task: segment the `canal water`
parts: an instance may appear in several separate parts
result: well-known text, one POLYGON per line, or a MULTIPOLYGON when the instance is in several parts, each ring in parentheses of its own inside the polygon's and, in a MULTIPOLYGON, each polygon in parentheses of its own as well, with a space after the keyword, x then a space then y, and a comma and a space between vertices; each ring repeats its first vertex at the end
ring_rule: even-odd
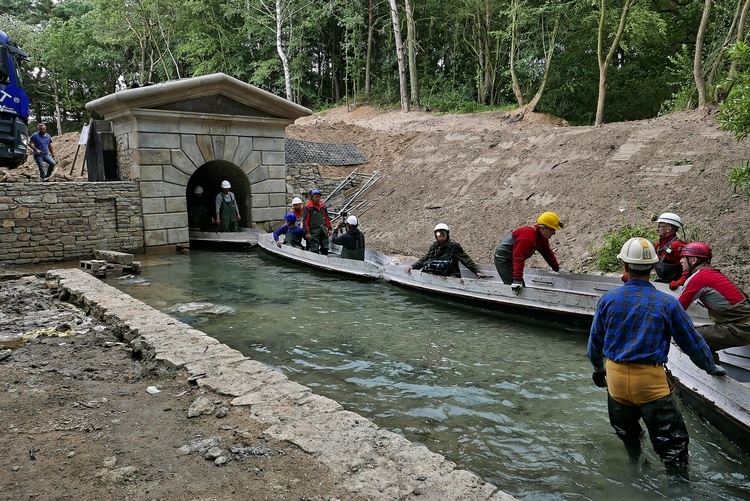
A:
POLYGON ((242 252, 193 251, 188 255, 143 259, 143 275, 132 280, 109 280, 110 284, 160 310, 179 318, 247 355, 278 370, 294 380, 416 443, 420 443, 520 499, 541 500, 586 499, 748 499, 750 488, 750 458, 683 405, 683 412, 691 435, 690 452, 692 483, 690 490, 669 490, 663 468, 647 439, 644 443, 644 462, 637 468, 628 467, 626 451, 608 424, 605 392, 592 384, 590 365, 586 357, 586 335, 524 324, 481 311, 470 311, 432 301, 381 282, 360 282, 323 274, 266 256, 259 249, 242 252))

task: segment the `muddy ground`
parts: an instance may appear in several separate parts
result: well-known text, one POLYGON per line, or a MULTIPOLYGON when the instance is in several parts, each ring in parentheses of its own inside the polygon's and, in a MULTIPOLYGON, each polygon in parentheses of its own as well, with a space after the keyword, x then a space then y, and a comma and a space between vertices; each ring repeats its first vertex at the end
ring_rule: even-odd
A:
MULTIPOLYGON (((569 127, 564 121, 543 115, 514 112, 456 116, 438 116, 423 112, 402 113, 365 107, 349 112, 343 108, 301 119, 287 129, 290 137, 323 142, 355 142, 370 161, 359 170, 379 173, 380 179, 367 196, 379 202, 359 218, 370 246, 388 253, 418 256, 430 245, 434 224, 444 222, 452 227, 452 235, 478 262, 489 263, 495 245, 509 229, 533 222, 540 211, 555 210, 570 224, 552 240, 563 268, 591 272, 601 237, 625 224, 649 224, 647 215, 669 210, 682 215, 693 237, 708 241, 716 251, 715 263, 748 289, 750 278, 748 263, 750 215, 747 199, 726 184, 727 168, 750 158, 748 142, 738 143, 718 126, 714 113, 686 112, 648 121, 610 124, 599 127, 569 127)), ((322 465, 295 448, 263 438, 259 427, 240 410, 221 417, 216 414, 188 418, 188 410, 201 392, 182 372, 137 360, 112 330, 57 299, 40 278, 5 269, 0 280, 0 335, 19 332, 42 334, 19 348, 0 350, 0 448, 1 496, 5 499, 327 499, 346 497, 322 465), (227 462, 216 466, 217 453, 227 462)), ((60 167, 52 180, 82 180, 80 157, 71 173, 78 137, 76 133, 54 138, 60 167)), ((0 169, 0 182, 38 182, 37 166, 30 162, 12 171, 0 169)), ((219 410, 226 403, 219 395, 208 395, 219 410)), ((545 266, 537 256, 530 265, 545 266)))
POLYGON ((235 407, 224 417, 222 408, 228 408, 227 398, 212 394, 191 383, 181 371, 134 359, 131 348, 117 338, 112 328, 86 316, 81 310, 57 299, 41 277, 3 268, 0 272, 0 337, 7 338, 21 332, 32 338, 19 348, 0 348, 0 496, 4 499, 284 499, 317 500, 352 498, 337 486, 323 465, 291 445, 263 438, 259 424, 248 417, 249 407, 235 407), (189 408, 200 395, 206 395, 217 409, 213 414, 188 417, 189 408))

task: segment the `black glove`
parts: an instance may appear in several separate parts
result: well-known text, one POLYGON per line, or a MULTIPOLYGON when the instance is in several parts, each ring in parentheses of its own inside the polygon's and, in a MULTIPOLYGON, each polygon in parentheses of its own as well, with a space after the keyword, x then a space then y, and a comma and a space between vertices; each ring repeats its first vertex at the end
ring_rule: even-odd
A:
POLYGON ((594 371, 592 374, 592 379, 596 386, 602 388, 607 388, 606 371, 594 371))
POLYGON ((710 375, 719 377, 726 376, 726 370, 722 367, 719 365, 715 365, 715 368, 713 372, 709 372, 710 375))
POLYGON ((523 282, 518 280, 514 280, 511 286, 511 289, 514 294, 518 295, 520 291, 523 286, 523 282))

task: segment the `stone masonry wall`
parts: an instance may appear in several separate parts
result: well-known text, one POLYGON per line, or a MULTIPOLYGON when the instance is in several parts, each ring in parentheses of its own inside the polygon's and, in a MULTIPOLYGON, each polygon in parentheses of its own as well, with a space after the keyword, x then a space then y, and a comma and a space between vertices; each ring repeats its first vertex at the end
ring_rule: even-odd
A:
MULTIPOLYGON (((314 187, 321 190, 324 199, 335 189, 338 187, 345 178, 323 178, 320 172, 319 165, 315 164, 287 164, 287 185, 286 189, 288 206, 291 207, 291 200, 295 197, 301 197, 303 201, 307 201, 309 191, 314 187)), ((347 186, 345 189, 351 188, 353 186, 347 186)))
POLYGON ((137 182, 102 182, 98 183, 0 183, 0 261, 24 264, 67 260, 92 257, 94 249, 105 249, 126 252, 142 252, 144 240, 140 193, 137 182))

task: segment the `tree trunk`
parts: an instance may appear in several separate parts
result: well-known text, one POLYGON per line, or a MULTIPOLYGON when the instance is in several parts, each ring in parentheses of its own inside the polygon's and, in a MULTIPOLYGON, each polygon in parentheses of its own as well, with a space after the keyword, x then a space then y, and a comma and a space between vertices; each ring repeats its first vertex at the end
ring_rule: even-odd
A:
POLYGON ((533 112, 543 96, 552 62, 556 40, 556 36, 559 26, 560 14, 558 13, 550 40, 545 59, 545 68, 544 75, 536 94, 528 104, 527 108, 529 111, 533 112))
POLYGON ((407 18, 407 39, 408 61, 410 82, 411 100, 412 107, 419 108, 419 95, 418 72, 416 57, 416 29, 413 14, 413 8, 410 0, 405 0, 405 10, 407 18))
MULTIPOLYGON (((750 0, 746 0, 742 9, 737 29, 737 34, 736 41, 744 41, 745 33, 745 24, 747 20, 748 11, 750 10, 750 0)), ((728 74, 728 87, 725 91, 725 96, 729 93, 734 84, 736 77, 738 61, 736 59, 732 61, 728 74)))
POLYGON ((512 0, 511 5, 511 38, 510 57, 509 64, 513 91, 518 103, 519 108, 525 105, 524 97, 519 84, 515 64, 515 60, 517 48, 516 45, 518 34, 518 11, 519 7, 518 0, 512 0))
POLYGON ((285 85, 286 99, 293 102, 293 97, 291 83, 291 78, 288 59, 283 47, 282 38, 282 33, 283 29, 282 22, 282 11, 281 0, 276 0, 275 16, 276 24, 276 45, 278 53, 282 63, 284 73, 285 85))
POLYGON ((60 102, 59 87, 57 80, 53 75, 52 81, 53 85, 54 98, 55 110, 55 117, 57 128, 57 134, 59 135, 63 133, 62 120, 62 114, 60 102))
POLYGON ((409 112, 409 103, 406 78, 406 69, 404 60, 403 45, 400 28, 400 24, 396 1, 397 0, 389 0, 392 21, 394 33, 394 37, 396 48, 399 72, 399 83, 401 107, 403 112, 409 112))
POLYGON ((698 95, 698 109, 707 107, 706 88, 702 65, 704 39, 708 24, 712 0, 705 0, 703 13, 696 38, 696 49, 693 68, 694 78, 698 95))
POLYGON ((372 55, 373 37, 374 30, 373 9, 373 0, 369 0, 368 17, 368 31, 366 55, 365 74, 365 90, 364 88, 365 98, 369 100, 371 91, 371 75, 370 77, 372 55))
POLYGON ((617 50, 625 28, 626 27, 629 11, 636 0, 625 0, 622 11, 617 32, 616 33, 606 57, 604 55, 605 0, 600 0, 600 18, 598 32, 598 44, 597 51, 599 67, 599 79, 598 96, 595 125, 599 126, 603 124, 603 117, 606 92, 606 79, 608 70, 612 60, 617 50))

